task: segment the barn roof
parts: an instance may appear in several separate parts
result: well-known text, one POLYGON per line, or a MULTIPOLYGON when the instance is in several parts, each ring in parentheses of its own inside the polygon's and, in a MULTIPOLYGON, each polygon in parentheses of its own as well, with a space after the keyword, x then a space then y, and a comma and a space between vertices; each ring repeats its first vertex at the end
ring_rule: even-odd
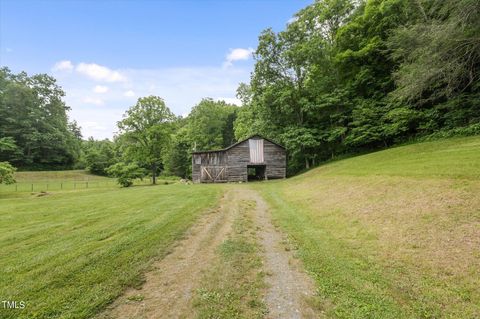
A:
POLYGON ((200 151, 193 151, 192 154, 207 153, 224 152, 246 141, 252 138, 257 137, 264 139, 284 149, 286 149, 285 147, 273 141, 258 134, 253 134, 255 135, 250 136, 247 138, 237 142, 223 149, 218 150, 200 151))

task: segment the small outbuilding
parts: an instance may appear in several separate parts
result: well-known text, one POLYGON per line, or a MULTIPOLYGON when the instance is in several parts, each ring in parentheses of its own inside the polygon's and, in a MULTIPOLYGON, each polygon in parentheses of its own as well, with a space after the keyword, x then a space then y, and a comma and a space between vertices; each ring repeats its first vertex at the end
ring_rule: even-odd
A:
POLYGON ((238 142, 222 150, 206 151, 196 151, 192 153, 192 179, 194 183, 235 182, 246 182, 250 180, 262 180, 284 178, 286 177, 286 149, 277 143, 259 135, 255 135, 238 142))

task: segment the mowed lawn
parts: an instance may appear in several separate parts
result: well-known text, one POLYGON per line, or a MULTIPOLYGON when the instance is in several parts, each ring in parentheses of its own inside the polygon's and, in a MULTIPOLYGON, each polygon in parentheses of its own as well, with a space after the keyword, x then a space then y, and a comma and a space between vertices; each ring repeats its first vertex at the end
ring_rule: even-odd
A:
POLYGON ((308 272, 315 278, 318 289, 317 305, 324 310, 327 318, 480 318, 480 136, 408 145, 331 163, 285 181, 274 181, 255 185, 271 204, 274 220, 298 248, 296 253, 303 261, 308 272))
POLYGON ((180 238, 197 217, 215 205, 222 191, 217 185, 175 185, 139 186, 125 189, 117 188, 51 192, 44 196, 27 193, 0 193, 0 295, 2 300, 25 301, 26 307, 22 310, 10 310, 0 309, 0 318, 90 318, 121 293, 125 287, 140 285, 142 281, 142 273, 147 270, 152 261, 165 255, 171 248, 174 241, 180 238))

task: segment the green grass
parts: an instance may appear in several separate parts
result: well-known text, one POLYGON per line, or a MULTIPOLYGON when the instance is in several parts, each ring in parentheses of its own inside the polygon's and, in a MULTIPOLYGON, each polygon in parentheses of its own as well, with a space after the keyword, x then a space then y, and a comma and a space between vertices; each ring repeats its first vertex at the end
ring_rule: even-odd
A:
MULTIPOLYGON (((270 202, 274 221, 288 236, 309 273, 314 277, 319 292, 315 304, 321 307, 327 318, 480 318, 480 160, 480 137, 469 137, 409 145, 331 163, 288 180, 251 184, 270 202)), ((224 189, 223 185, 180 185, 139 186, 121 189, 111 179, 89 175, 82 171, 68 172, 22 172, 17 175, 18 182, 33 185, 70 183, 105 183, 105 187, 55 190, 51 186, 46 193, 35 193, 45 189, 17 191, 0 187, 0 299, 27 302, 24 310, 0 310, 0 318, 91 318, 122 293, 125 287, 142 285, 142 276, 154 260, 162 258, 201 214, 216 203, 224 189)), ((245 202, 240 217, 235 222, 233 235, 218 249, 218 259, 202 280, 204 285, 195 298, 200 317, 261 317, 266 309, 260 298, 263 279, 254 235, 251 231, 251 208, 245 202)), ((134 300, 144 299, 140 293, 134 300)))
POLYGON ((428 177, 442 177, 457 178, 480 179, 480 139, 477 135, 472 137, 454 138, 436 141, 420 143, 392 148, 384 151, 376 152, 346 160, 342 160, 323 166, 318 170, 312 171, 313 174, 322 173, 322 175, 330 175, 334 176, 341 175, 368 176, 376 175, 385 176, 428 177))
MULTIPOLYGON (((9 185, 0 184, 0 194, 15 192, 45 192, 52 191, 75 190, 98 188, 106 188, 119 187, 115 178, 108 177, 91 174, 84 170, 69 170, 65 171, 35 171, 15 172, 16 183, 9 185)), ((157 184, 173 183, 179 179, 177 177, 165 176, 160 176, 157 180, 157 184)), ((142 180, 135 180, 133 185, 147 185, 151 183, 151 179, 147 178, 142 180)))
POLYGON ((22 310, 10 310, 0 309, 0 318, 90 318, 121 294, 126 287, 142 284, 142 275, 148 268, 152 261, 165 255, 175 240, 179 239, 200 214, 216 203, 222 190, 216 185, 175 185, 141 186, 124 189, 117 188, 55 192, 41 197, 24 193, 0 195, 0 295, 2 300, 26 301, 26 307, 22 310))
POLYGON ((198 313, 198 318, 223 318, 227 319, 240 318, 263 318, 267 311, 262 299, 262 291, 265 286, 263 279, 262 262, 259 252, 260 247, 257 242, 257 237, 252 218, 252 214, 255 208, 255 202, 241 201, 239 207, 233 208, 239 210, 239 215, 234 221, 232 234, 220 246, 217 251, 218 259, 202 279, 202 286, 197 292, 194 302, 195 307, 198 313))
POLYGON ((318 290, 317 302, 328 318, 480 318, 480 136, 409 145, 331 163, 285 181, 275 181, 254 185, 270 203, 274 220, 299 247, 298 253, 308 271, 315 279, 318 290))

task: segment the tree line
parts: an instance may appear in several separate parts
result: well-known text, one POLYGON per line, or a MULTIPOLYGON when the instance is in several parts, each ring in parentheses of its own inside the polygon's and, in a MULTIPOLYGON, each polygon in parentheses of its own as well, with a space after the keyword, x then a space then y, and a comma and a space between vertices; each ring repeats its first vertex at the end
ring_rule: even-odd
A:
POLYGON ((191 150, 219 149, 254 134, 261 134, 285 145, 288 151, 288 173, 292 174, 335 157, 378 149, 416 139, 476 134, 480 134, 480 7, 477 0, 319 0, 299 11, 283 31, 264 30, 259 36, 258 45, 254 53, 255 65, 250 81, 239 85, 236 96, 243 102, 241 107, 206 98, 193 107, 187 118, 174 116, 159 96, 141 97, 118 124, 119 134, 112 141, 82 140, 78 125, 68 120, 67 113, 69 109, 62 100, 64 93, 51 76, 43 75, 12 74, 6 67, 0 71, 0 161, 22 169, 86 167, 93 173, 123 176, 127 185, 133 176, 168 174, 188 178, 191 173, 191 150))

